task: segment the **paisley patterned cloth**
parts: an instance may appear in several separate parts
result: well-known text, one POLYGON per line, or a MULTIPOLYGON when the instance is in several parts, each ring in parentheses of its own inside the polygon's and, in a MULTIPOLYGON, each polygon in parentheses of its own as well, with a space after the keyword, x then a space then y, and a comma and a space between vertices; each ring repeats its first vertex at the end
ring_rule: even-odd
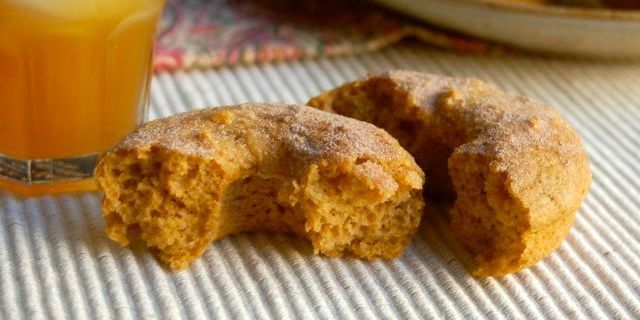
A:
POLYGON ((161 24, 155 50, 154 67, 155 71, 213 67, 225 65, 336 55, 377 50, 408 37, 413 37, 435 46, 466 52, 481 53, 500 50, 498 46, 475 39, 447 32, 413 21, 367 2, 334 0, 302 0, 298 1, 276 0, 169 0, 161 24))

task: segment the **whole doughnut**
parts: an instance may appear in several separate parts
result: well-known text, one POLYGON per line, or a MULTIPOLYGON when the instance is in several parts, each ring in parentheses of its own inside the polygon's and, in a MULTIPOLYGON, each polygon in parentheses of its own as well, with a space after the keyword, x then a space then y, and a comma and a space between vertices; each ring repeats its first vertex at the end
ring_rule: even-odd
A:
POLYGON ((577 211, 590 186, 591 176, 587 157, 578 136, 556 111, 534 100, 506 93, 479 80, 453 78, 407 71, 392 71, 371 75, 361 80, 347 84, 310 100, 309 105, 372 123, 387 130, 412 154, 427 176, 425 191, 427 197, 442 199, 455 199, 450 215, 453 234, 473 258, 471 270, 476 276, 502 275, 517 271, 535 263, 557 248, 568 233, 577 211))
POLYGON ((411 156, 385 131, 367 123, 304 106, 285 105, 247 104, 201 110, 150 122, 137 129, 101 158, 96 171, 97 184, 104 191, 103 212, 109 237, 124 246, 134 239, 142 240, 171 269, 182 269, 199 256, 212 241, 230 234, 255 231, 290 232, 309 239, 315 251, 330 256, 349 254, 365 259, 394 257, 399 256, 417 229, 423 210, 422 189, 424 175, 411 156))

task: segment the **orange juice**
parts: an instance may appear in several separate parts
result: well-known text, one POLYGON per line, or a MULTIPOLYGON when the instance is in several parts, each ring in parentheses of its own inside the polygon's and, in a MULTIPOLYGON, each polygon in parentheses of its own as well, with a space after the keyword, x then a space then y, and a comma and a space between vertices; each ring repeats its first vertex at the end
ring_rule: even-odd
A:
POLYGON ((143 120, 146 110, 151 72, 150 68, 154 34, 165 0, 0 0, 0 186, 27 195, 92 188, 91 174, 96 155, 112 146, 143 120))

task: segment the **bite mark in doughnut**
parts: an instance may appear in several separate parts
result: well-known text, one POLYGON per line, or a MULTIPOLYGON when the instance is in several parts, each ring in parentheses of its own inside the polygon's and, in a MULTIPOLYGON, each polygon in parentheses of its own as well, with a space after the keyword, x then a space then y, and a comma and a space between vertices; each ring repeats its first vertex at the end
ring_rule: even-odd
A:
POLYGON ((411 156, 385 131, 367 123, 304 106, 284 105, 248 104, 200 110, 150 122, 137 129, 101 158, 96 173, 98 185, 104 191, 103 210, 109 237, 124 246, 136 238, 151 248, 158 258, 172 269, 186 268, 212 241, 231 234, 256 231, 293 233, 310 240, 315 251, 330 256, 351 255, 365 259, 398 257, 417 229, 423 210, 422 189, 424 175, 411 156))
POLYGON ((413 155, 426 174, 425 196, 432 198, 454 200, 451 212, 451 227, 454 235, 473 258, 472 273, 478 276, 504 275, 532 265, 557 248, 568 233, 577 211, 590 186, 591 176, 587 157, 578 136, 556 111, 534 100, 506 93, 478 80, 453 78, 407 71, 392 71, 371 75, 361 80, 344 85, 310 100, 308 105, 369 122, 387 130, 413 155))

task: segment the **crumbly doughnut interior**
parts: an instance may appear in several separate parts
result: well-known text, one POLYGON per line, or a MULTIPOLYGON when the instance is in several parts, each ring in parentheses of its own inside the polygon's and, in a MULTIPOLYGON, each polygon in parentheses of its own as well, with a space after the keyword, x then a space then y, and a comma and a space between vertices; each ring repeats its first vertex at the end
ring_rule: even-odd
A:
POLYGON ((202 253, 211 242, 224 236, 241 232, 278 232, 293 233, 310 240, 315 251, 333 257, 352 255, 363 259, 392 258, 400 255, 418 226, 423 204, 420 196, 422 179, 414 170, 391 170, 375 160, 360 158, 342 162, 319 161, 308 166, 297 176, 289 176, 286 160, 278 164, 282 169, 273 169, 274 162, 264 166, 257 164, 250 168, 231 173, 223 169, 213 158, 207 161, 170 150, 152 148, 147 150, 123 150, 110 155, 103 160, 100 167, 99 180, 105 194, 103 208, 109 236, 124 246, 134 239, 142 240, 160 260, 173 269, 185 268, 202 253))
POLYGON ((568 232, 579 203, 586 193, 590 176, 586 159, 575 133, 546 110, 532 109, 521 98, 509 96, 481 83, 476 82, 458 83, 440 78, 426 78, 416 73, 392 72, 345 85, 310 100, 308 105, 369 122, 388 131, 413 155, 427 177, 424 193, 427 198, 452 203, 451 220, 452 232, 473 258, 472 272, 478 276, 507 274, 534 263, 556 248, 568 232), (478 90, 477 101, 466 104, 456 100, 457 92, 447 88, 456 86, 461 87, 467 86, 478 90), (540 134, 529 141, 525 135, 542 122, 550 127, 548 140, 559 146, 547 146, 540 134), (509 178, 505 167, 509 167, 519 179, 526 180, 529 186, 521 188, 509 178), (566 192, 557 188, 563 185, 584 186, 584 190, 566 192), (559 150, 566 153, 575 164, 557 158, 559 150), (533 150, 535 154, 518 154, 519 150, 533 150), (513 133, 503 134, 497 130, 507 130, 513 133), (542 121, 535 112, 540 112, 540 117, 549 117, 542 121), (488 105, 479 107, 484 101, 489 101, 488 105), (529 214, 536 210, 535 218, 529 214), (540 194, 530 190, 542 190, 540 194), (571 181, 575 176, 581 180, 571 181), (551 164, 547 170, 545 163, 551 164), (564 166, 565 170, 555 169, 564 166))

